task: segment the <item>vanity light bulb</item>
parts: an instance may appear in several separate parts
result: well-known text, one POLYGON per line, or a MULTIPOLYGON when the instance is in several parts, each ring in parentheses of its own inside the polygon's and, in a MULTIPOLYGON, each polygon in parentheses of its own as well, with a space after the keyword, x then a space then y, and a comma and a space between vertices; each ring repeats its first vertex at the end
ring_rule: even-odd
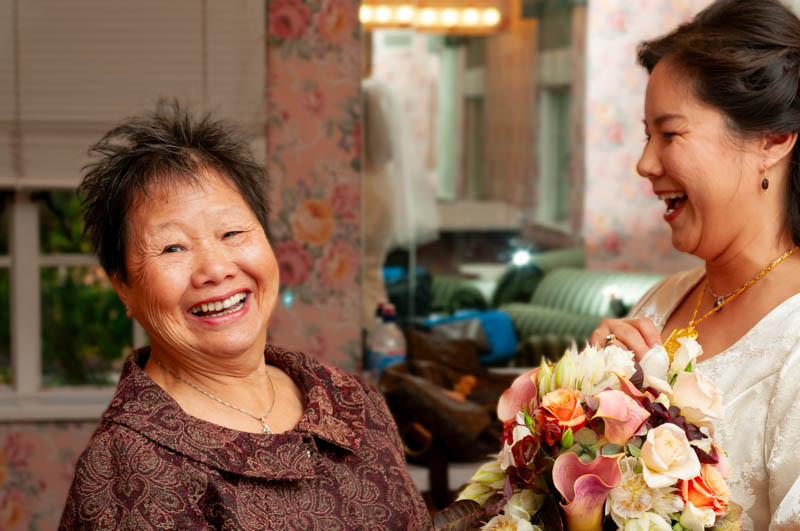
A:
POLYGON ((391 9, 386 6, 381 6, 376 9, 375 17, 377 22, 384 24, 390 21, 391 17, 391 9))
POLYGON ((473 26, 478 24, 480 20, 480 15, 477 9, 473 8, 468 8, 463 11, 462 16, 462 20, 464 25, 473 26))
POLYGON ((364 6, 362 5, 359 10, 359 19, 363 25, 372 21, 373 15, 372 8, 368 6, 364 6))
POLYGON ((531 260, 531 254, 528 250, 521 249, 513 253, 512 258, 512 263, 516 266, 521 267, 527 265, 531 260))
POLYGON ((500 20, 500 12, 495 8, 490 8, 483 11, 482 17, 483 23, 489 26, 493 26, 498 24, 500 20))
POLYGON ((405 6, 401 6, 397 9, 396 16, 397 20, 402 23, 409 23, 413 20, 414 14, 414 7, 407 5, 403 5, 405 6))
POLYGON ((432 8, 426 8, 421 11, 420 16, 420 20, 421 24, 426 25, 431 25, 435 24, 437 16, 436 11, 432 8))
POLYGON ((458 12, 454 9, 447 9, 442 12, 442 21, 445 26, 455 26, 458 21, 458 12))

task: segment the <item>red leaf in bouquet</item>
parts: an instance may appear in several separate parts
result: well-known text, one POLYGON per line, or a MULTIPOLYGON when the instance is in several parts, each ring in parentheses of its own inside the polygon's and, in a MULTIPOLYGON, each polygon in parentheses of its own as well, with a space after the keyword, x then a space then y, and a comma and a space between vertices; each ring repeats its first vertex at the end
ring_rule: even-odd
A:
POLYGON ((595 398, 601 403, 594 417, 602 417, 605 423, 604 437, 612 444, 625 445, 634 435, 645 421, 650 417, 650 413, 624 392, 615 390, 602 391, 595 398))
POLYGON ((434 525, 437 530, 468 531, 477 527, 486 513, 484 509, 476 502, 472 500, 459 500, 436 514, 434 518, 434 525))
POLYGON ((525 466, 532 462, 539 448, 539 442, 532 436, 526 436, 515 444, 511 449, 514 462, 517 467, 525 466))
POLYGON ((497 411, 497 415, 500 420, 505 423, 514 420, 516 413, 526 407, 528 411, 533 411, 537 405, 537 398, 538 400, 536 381, 539 369, 535 368, 516 378, 510 387, 503 392, 498 402, 497 411))
POLYGON ((545 444, 549 446, 560 445, 563 430, 556 419, 549 415, 547 411, 541 408, 537 408, 535 415, 535 419, 540 431, 540 438, 544 439, 545 444))
POLYGON ((612 456, 599 455, 591 463, 583 463, 575 453, 568 452, 561 455, 556 461, 553 468, 553 483, 567 502, 561 505, 564 511, 567 522, 567 526, 570 531, 586 531, 600 529, 602 524, 603 508, 609 491, 618 485, 621 479, 621 472, 618 464, 623 454, 612 456))

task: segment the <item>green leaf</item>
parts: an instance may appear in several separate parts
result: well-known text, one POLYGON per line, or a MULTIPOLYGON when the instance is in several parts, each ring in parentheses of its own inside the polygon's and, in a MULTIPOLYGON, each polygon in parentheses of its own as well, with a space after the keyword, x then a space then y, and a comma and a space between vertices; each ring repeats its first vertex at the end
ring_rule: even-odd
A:
POLYGON ((630 444, 627 444, 628 453, 633 456, 635 457, 639 457, 641 452, 640 448, 636 447, 636 446, 629 443, 630 444))
POLYGON ((562 448, 570 448, 573 444, 574 440, 572 428, 568 428, 562 433, 561 444, 562 448))
POLYGON ((732 502, 729 505, 727 514, 713 529, 713 531, 742 531, 742 507, 732 502))
POLYGON ((601 449, 601 455, 615 455, 623 452, 623 448, 621 445, 613 444, 605 444, 601 449))

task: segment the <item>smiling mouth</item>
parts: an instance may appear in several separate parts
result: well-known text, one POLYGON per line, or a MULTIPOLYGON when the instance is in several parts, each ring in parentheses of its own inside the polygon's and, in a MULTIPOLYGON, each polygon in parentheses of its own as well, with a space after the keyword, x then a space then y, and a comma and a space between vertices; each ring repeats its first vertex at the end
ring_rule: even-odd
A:
POLYGON ((199 304, 191 308, 190 311, 193 315, 200 317, 221 317, 233 313, 242 309, 244 305, 248 295, 247 291, 242 291, 222 300, 199 304))
POLYGON ((685 193, 675 192, 666 193, 658 194, 658 199, 665 202, 667 208, 665 214, 668 216, 684 205, 688 197, 685 193))

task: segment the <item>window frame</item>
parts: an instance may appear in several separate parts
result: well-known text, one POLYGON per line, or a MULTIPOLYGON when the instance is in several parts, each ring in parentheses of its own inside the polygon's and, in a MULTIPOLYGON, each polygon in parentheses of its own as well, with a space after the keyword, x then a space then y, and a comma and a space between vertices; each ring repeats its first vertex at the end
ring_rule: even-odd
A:
MULTIPOLYGON (((0 267, 9 268, 10 296, 9 300, 11 365, 12 381, 11 385, 0 388, 0 421, 85 420, 99 419, 113 396, 116 386, 85 386, 42 388, 42 355, 40 270, 44 267, 73 266, 98 266, 97 256, 80 254, 41 254, 39 250, 39 206, 31 197, 32 190, 18 190, 9 204, 9 256, 0 256, 0 267)), ((146 336, 140 325, 134 320, 132 341, 135 348, 146 344, 146 336)))

